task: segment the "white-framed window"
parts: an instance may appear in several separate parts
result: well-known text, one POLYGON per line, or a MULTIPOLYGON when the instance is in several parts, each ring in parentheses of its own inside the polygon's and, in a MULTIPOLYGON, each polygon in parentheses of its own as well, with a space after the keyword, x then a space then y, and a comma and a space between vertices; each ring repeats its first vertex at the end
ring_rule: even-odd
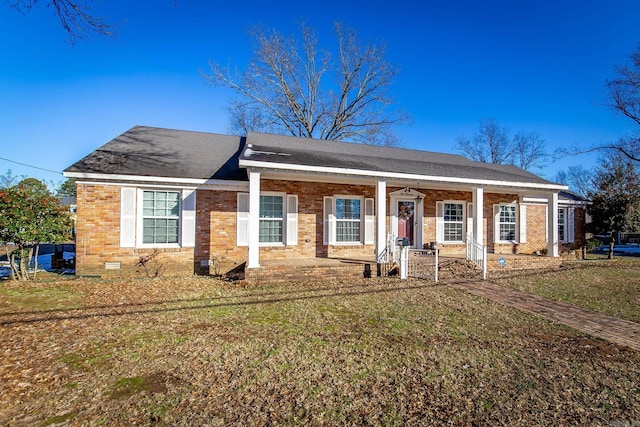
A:
POLYGON ((464 203, 452 202, 445 202, 444 205, 443 219, 444 231, 444 242, 459 242, 463 241, 464 231, 463 233, 465 219, 464 214, 464 203))
POLYGON ((558 229, 559 241, 563 242, 567 242, 567 212, 566 208, 558 208, 558 229))
POLYGON ((264 195, 260 194, 259 231, 259 243, 284 243, 283 239, 284 233, 284 203, 285 195, 266 194, 264 195))
POLYGON ((335 202, 336 234, 336 243, 361 243, 362 198, 336 197, 335 202))
POLYGON ((176 244, 179 242, 180 200, 180 191, 142 190, 142 244, 176 244))
POLYGON ((436 241, 439 243, 464 243, 467 225, 467 203, 463 201, 449 200, 436 202, 436 241))
MULTIPOLYGON (((258 232, 260 246, 268 246, 297 245, 298 231, 298 196, 290 194, 273 192, 261 192, 260 196, 258 232)), ((247 246, 249 238, 249 193, 237 193, 237 246, 247 246)))
POLYGON ((195 214, 196 194, 195 189, 174 189, 122 187, 120 205, 120 247, 138 247, 143 248, 166 247, 193 247, 195 243, 195 228, 196 218, 195 214))
POLYGON ((559 241, 565 243, 570 243, 574 242, 574 209, 569 207, 559 207, 558 210, 558 231, 559 241))
POLYGON ((501 204, 494 206, 495 222, 495 231, 494 238, 496 242, 507 242, 511 243, 517 241, 518 226, 517 205, 515 204, 501 204))
POLYGON ((325 196, 323 201, 324 219, 323 227, 324 239, 323 243, 326 245, 331 244, 343 245, 354 244, 370 244, 374 243, 374 199, 366 198, 360 196, 342 195, 335 195, 333 196, 325 196))

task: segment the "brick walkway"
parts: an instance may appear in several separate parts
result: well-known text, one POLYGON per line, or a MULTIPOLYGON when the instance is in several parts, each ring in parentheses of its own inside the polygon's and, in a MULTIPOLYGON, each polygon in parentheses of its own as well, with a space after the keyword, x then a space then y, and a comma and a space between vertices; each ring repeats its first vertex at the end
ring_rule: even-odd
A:
POLYGON ((573 305, 548 299, 483 281, 451 281, 446 283, 452 287, 476 295, 488 298, 505 305, 538 315, 581 331, 596 337, 640 351, 640 324, 598 313, 577 307, 573 305))

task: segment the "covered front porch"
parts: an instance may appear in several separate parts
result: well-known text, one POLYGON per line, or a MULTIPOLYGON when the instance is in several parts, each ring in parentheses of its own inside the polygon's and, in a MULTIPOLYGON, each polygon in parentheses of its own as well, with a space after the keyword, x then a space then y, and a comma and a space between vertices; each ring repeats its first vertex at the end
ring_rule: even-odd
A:
MULTIPOLYGON (((301 258, 282 260, 265 260, 259 268, 245 269, 244 274, 244 281, 249 284, 258 284, 292 282, 313 281, 321 280, 326 281, 351 279, 356 280, 379 275, 389 277, 399 277, 397 271, 392 273, 393 263, 378 263, 373 256, 369 258, 301 258)), ((550 257, 531 255, 505 254, 492 254, 487 255, 487 279, 512 275, 520 275, 534 272, 554 270, 559 269, 563 261, 560 257, 550 257)), ((469 261, 462 255, 438 256, 438 274, 439 280, 466 279, 482 279, 482 270, 469 261)), ((433 274, 422 279, 432 280, 433 274)))
POLYGON ((313 264, 324 265, 323 259, 357 259, 363 262, 374 263, 388 262, 387 251, 400 238, 406 238, 410 247, 420 249, 437 245, 442 256, 465 255, 469 242, 474 242, 483 252, 508 255, 542 253, 549 258, 558 258, 560 243, 558 232, 558 193, 555 186, 541 190, 539 184, 529 189, 525 184, 484 186, 426 180, 414 180, 412 185, 407 185, 407 180, 368 179, 330 175, 319 176, 249 169, 249 192, 245 195, 244 214, 239 210, 238 219, 246 224, 243 234, 248 248, 247 270, 258 269, 275 263, 274 258, 286 258, 285 264, 298 259, 311 259, 313 264), (283 212, 274 216, 280 219, 265 218, 260 210, 263 197, 276 197, 283 201, 283 212), (275 221, 281 229, 276 243, 267 243, 260 241, 261 224, 275 221), (356 241, 345 242, 337 238, 339 222, 351 232, 346 235, 356 241), (347 219, 339 216, 345 214, 348 207, 352 216, 347 219), (343 203, 339 208, 336 200, 343 203))

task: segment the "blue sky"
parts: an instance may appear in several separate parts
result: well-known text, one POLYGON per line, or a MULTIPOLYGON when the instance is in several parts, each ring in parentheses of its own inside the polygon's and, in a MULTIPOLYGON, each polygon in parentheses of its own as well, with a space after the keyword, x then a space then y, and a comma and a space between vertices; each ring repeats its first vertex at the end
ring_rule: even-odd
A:
MULTIPOLYGON (((624 63, 640 43, 640 2, 633 0, 601 1, 403 1, 262 1, 224 2, 164 0, 126 2, 102 0, 94 4, 93 11, 116 25, 117 38, 93 36, 72 46, 50 8, 42 7, 24 15, 0 4, 0 39, 3 45, 0 72, 0 157, 59 172, 132 126, 144 125, 219 133, 227 133, 226 103, 231 94, 225 89, 208 87, 198 73, 206 69, 209 59, 242 67, 252 51, 246 29, 258 23, 289 34, 295 33, 301 20, 317 29, 321 45, 334 48, 333 22, 340 21, 357 30, 362 40, 387 42, 389 61, 399 66, 401 71, 392 89, 399 106, 412 114, 413 123, 396 129, 405 147, 455 153, 455 140, 462 135, 472 135, 481 119, 493 118, 512 131, 536 131, 545 139, 550 150, 563 146, 587 146, 612 140, 631 129, 631 121, 616 115, 605 106, 604 81, 614 76, 614 66, 624 63)), ((61 182, 63 176, 0 160, 0 174, 11 168, 14 174, 61 182)), ((551 179, 559 169, 578 164, 593 166, 597 155, 564 158, 549 165, 541 174, 551 179)))

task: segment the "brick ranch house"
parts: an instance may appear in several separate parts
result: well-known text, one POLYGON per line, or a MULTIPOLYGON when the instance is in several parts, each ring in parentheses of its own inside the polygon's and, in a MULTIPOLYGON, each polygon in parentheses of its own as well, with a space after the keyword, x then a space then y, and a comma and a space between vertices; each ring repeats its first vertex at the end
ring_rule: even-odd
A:
POLYGON ((357 259, 375 262, 385 252, 388 242, 398 237, 407 237, 411 246, 419 248, 436 242, 442 256, 464 254, 468 235, 484 245, 491 254, 543 254, 553 259, 584 244, 585 204, 566 192, 568 188, 512 166, 478 163, 457 155, 274 135, 252 132, 244 137, 136 126, 99 148, 65 170, 64 175, 77 181, 76 263, 78 275, 133 276, 140 257, 154 253, 170 264, 169 274, 210 274, 213 268, 222 273, 239 267, 251 272, 300 259, 312 263, 328 259, 357 259))

